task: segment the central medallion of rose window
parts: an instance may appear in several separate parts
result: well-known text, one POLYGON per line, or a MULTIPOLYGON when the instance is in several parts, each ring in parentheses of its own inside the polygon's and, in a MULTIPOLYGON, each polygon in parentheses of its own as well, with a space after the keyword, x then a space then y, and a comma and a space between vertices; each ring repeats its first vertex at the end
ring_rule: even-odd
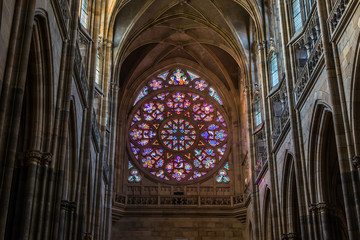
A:
POLYGON ((194 143, 196 139, 196 131, 194 126, 189 122, 191 121, 181 118, 176 118, 168 121, 164 124, 160 131, 161 139, 162 143, 171 150, 180 151, 186 150, 190 148, 194 143))

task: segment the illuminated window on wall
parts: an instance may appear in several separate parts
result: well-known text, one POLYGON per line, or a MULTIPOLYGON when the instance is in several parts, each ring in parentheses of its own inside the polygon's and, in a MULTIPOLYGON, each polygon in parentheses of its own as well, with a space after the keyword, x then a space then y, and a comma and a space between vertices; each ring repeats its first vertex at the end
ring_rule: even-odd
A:
POLYGON ((230 150, 228 120, 226 112, 222 105, 223 103, 214 86, 197 74, 182 68, 174 68, 162 73, 153 75, 148 79, 135 100, 133 109, 129 117, 129 123, 128 146, 132 164, 142 173, 155 180, 169 184, 185 184, 203 181, 217 173, 216 179, 217 183, 226 183, 230 181, 228 173, 230 168, 227 162, 227 157, 230 150))
POLYGON ((261 98, 257 97, 254 105, 255 111, 255 112, 254 118, 255 126, 259 126, 261 124, 262 120, 260 108, 260 99, 261 98))
POLYGON ((301 14, 300 1, 298 0, 292 0, 292 10, 293 18, 294 28, 295 32, 301 28, 302 26, 302 19, 301 14))
POLYGON ((88 23, 88 10, 87 12, 88 4, 88 0, 82 0, 81 3, 81 7, 80 20, 81 24, 85 27, 87 27, 88 23))
POLYGON ((270 66, 271 80, 271 87, 272 87, 276 86, 279 82, 278 69, 277 57, 274 53, 273 55, 270 62, 270 66))
POLYGON ((99 84, 100 84, 101 77, 100 66, 100 56, 101 55, 97 54, 96 59, 96 69, 95 82, 99 84))

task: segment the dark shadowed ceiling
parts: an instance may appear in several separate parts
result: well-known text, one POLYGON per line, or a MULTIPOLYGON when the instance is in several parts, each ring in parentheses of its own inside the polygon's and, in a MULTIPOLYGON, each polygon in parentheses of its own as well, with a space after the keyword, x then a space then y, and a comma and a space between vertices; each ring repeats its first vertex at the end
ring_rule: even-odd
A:
POLYGON ((247 67, 249 52, 256 34, 253 14, 257 11, 256 4, 249 3, 245 0, 241 1, 231 0, 133 0, 118 6, 118 12, 115 19, 113 40, 115 51, 114 61, 121 66, 120 71, 119 84, 121 86, 138 77, 149 69, 167 62, 176 61, 186 61, 196 67, 209 70, 221 80, 227 89, 239 89, 239 77, 247 67))

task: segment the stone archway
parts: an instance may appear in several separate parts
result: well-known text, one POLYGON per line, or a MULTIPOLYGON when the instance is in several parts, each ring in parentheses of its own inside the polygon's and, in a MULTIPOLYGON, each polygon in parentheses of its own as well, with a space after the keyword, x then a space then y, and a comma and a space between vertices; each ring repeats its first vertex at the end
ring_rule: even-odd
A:
POLYGON ((286 231, 282 235, 285 239, 296 237, 300 238, 301 236, 300 218, 299 209, 297 189, 297 185, 295 173, 295 169, 294 160, 292 155, 288 153, 285 158, 285 164, 283 173, 282 202, 282 209, 284 224, 284 231, 286 231))
POLYGON ((315 114, 317 120, 313 126, 310 144, 310 159, 313 159, 310 163, 310 181, 311 201, 309 210, 314 217, 313 222, 316 237, 327 238, 335 236, 335 239, 348 239, 347 234, 347 227, 345 211, 344 196, 342 186, 337 149, 332 114, 330 109, 326 104, 319 103, 316 107, 315 114))
POLYGON ((12 194, 10 200, 9 212, 7 221, 6 238, 20 239, 21 238, 33 238, 40 237, 42 229, 45 225, 43 216, 46 214, 46 208, 44 207, 32 214, 33 209, 39 209, 39 206, 45 205, 45 200, 48 195, 47 188, 49 167, 52 159, 51 148, 51 143, 54 119, 52 63, 52 58, 51 45, 48 20, 43 12, 38 11, 35 16, 29 56, 28 55, 27 72, 21 113, 20 126, 18 132, 16 158, 15 167, 11 186, 12 190, 12 194), (37 222, 37 225, 31 225, 30 222, 37 222))

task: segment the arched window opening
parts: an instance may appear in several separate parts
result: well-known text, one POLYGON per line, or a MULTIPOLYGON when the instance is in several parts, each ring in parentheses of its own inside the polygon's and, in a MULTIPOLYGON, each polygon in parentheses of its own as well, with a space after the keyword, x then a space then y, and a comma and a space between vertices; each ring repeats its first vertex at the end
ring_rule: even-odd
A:
POLYGON ((345 212, 344 193, 342 188, 338 157, 335 136, 333 121, 329 120, 328 128, 324 130, 325 135, 324 138, 324 142, 322 148, 322 162, 325 172, 321 181, 322 185, 322 190, 324 193, 324 202, 326 203, 329 210, 329 214, 328 218, 331 226, 331 234, 337 239, 348 239, 347 234, 347 224, 345 216, 345 212))
POLYGON ((270 65, 271 81, 271 87, 272 87, 276 86, 279 82, 279 78, 278 65, 277 55, 273 53, 270 61, 270 65))
POLYGON ((294 31, 297 32, 302 26, 302 20, 301 11, 300 0, 292 0, 292 15, 294 27, 294 31))
POLYGON ((101 61, 100 55, 101 54, 97 53, 96 58, 96 64, 95 71, 96 69, 95 78, 95 82, 100 85, 101 81, 101 65, 100 67, 101 61))
POLYGON ((254 119, 255 127, 259 126, 262 122, 261 110, 260 103, 260 98, 258 95, 255 100, 254 107, 254 119))
POLYGON ((81 0, 81 7, 80 18, 80 22, 86 29, 88 26, 88 1, 90 0, 81 0))
POLYGON ((272 215, 271 206, 270 189, 267 189, 265 195, 265 200, 264 205, 265 203, 264 209, 265 215, 264 213, 265 221, 265 229, 264 234, 265 238, 264 239, 270 240, 275 239, 274 236, 273 222, 272 215))
POLYGON ((140 172, 157 181, 168 183, 183 184, 188 184, 204 180, 217 172, 216 182, 221 183, 226 183, 230 180, 228 176, 229 165, 226 160, 229 150, 229 143, 230 133, 228 129, 228 118, 222 106, 223 102, 214 87, 208 82, 199 76, 187 70, 176 68, 151 78, 138 94, 129 118, 129 150, 132 160, 129 164, 130 176, 128 182, 141 182, 141 176, 140 172))

